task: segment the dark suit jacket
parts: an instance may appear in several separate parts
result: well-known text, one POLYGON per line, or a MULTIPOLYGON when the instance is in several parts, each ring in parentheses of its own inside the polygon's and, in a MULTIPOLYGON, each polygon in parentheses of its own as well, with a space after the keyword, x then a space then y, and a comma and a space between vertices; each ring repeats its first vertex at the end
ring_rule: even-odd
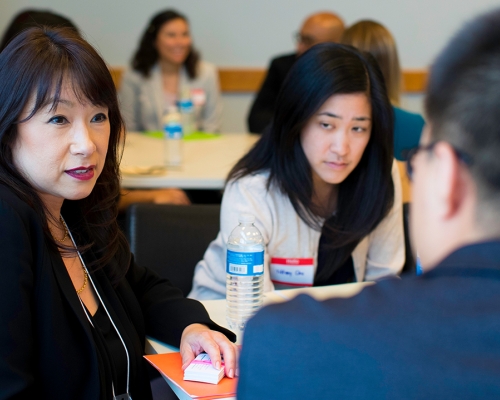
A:
MULTIPOLYGON (((0 184, 0 398, 89 399, 109 398, 109 365, 105 364, 96 349, 91 329, 59 253, 49 249, 45 242, 40 217, 8 188, 0 184)), ((147 334, 178 347, 182 330, 191 323, 200 322, 222 331, 234 340, 234 335, 213 323, 202 305, 195 301, 183 298, 181 291, 149 270, 138 266, 132 260, 125 278, 114 289, 103 269, 91 274, 112 317, 125 340, 131 357, 131 392, 134 399, 152 398, 142 355, 147 334)), ((88 261, 93 255, 88 251, 83 257, 88 261)), ((124 260, 128 259, 127 254, 122 254, 124 260)))
POLYGON ((356 297, 345 299, 335 299, 319 302, 303 294, 290 302, 265 307, 247 324, 240 361, 240 378, 238 388, 238 399, 325 399, 329 398, 382 399, 443 399, 500 398, 500 241, 467 246, 450 255, 437 267, 421 276, 403 280, 387 280, 366 288, 356 297))
POLYGON ((255 99, 250 111, 248 118, 248 128, 251 133, 262 133, 265 127, 270 123, 275 111, 276 101, 281 87, 289 71, 297 58, 296 53, 276 57, 272 60, 265 79, 255 99))

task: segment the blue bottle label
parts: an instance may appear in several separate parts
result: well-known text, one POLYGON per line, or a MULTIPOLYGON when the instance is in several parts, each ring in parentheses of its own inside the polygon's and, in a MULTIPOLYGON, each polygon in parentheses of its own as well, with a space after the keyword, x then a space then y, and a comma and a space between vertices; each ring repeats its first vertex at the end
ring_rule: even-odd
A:
POLYGON ((169 139, 182 139, 183 135, 183 132, 182 125, 178 123, 170 123, 165 126, 164 131, 165 137, 169 139))
POLYGON ((226 268, 226 272, 231 275, 248 276, 258 276, 263 274, 264 268, 264 251, 256 252, 239 252, 228 250, 227 253, 226 268))
POLYGON ((182 113, 192 113, 194 108, 191 99, 185 99, 178 101, 178 103, 179 111, 182 113))

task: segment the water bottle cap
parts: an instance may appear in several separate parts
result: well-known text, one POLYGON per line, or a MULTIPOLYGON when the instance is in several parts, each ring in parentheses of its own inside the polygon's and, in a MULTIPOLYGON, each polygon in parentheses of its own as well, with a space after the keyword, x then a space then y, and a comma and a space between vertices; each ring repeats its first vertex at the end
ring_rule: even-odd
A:
POLYGON ((245 213, 243 213, 239 215, 238 219, 239 223, 253 223, 255 222, 255 218, 254 215, 245 213))

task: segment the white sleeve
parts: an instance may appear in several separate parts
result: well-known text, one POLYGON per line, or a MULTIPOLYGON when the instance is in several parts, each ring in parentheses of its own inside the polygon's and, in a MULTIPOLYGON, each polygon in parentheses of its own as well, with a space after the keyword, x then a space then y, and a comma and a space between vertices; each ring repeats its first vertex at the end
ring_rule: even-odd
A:
POLYGON ((394 160, 392 170, 392 177, 394 185, 394 203, 392 208, 389 213, 369 235, 369 247, 367 256, 365 280, 369 281, 399 274, 403 267, 405 259, 405 250, 403 220, 402 199, 402 187, 398 167, 394 160))
MULTIPOLYGON (((200 300, 225 298, 226 274, 225 268, 226 258, 226 243, 231 232, 238 224, 238 216, 242 213, 249 213, 254 215, 256 219, 255 225, 262 233, 266 248, 272 233, 273 220, 270 205, 267 199, 268 193, 264 183, 266 179, 262 176, 249 176, 230 183, 226 187, 221 206, 220 231, 217 237, 209 246, 204 255, 203 259, 196 265, 193 283, 193 287, 188 297, 200 300)), ((268 256, 266 251, 265 265, 268 265, 268 256)), ((264 271, 268 272, 268 266, 264 271)))
POLYGON ((204 88, 206 96, 206 101, 202 111, 202 129, 206 132, 220 132, 221 128, 222 108, 222 102, 220 92, 220 88, 217 69, 213 65, 205 63, 205 67, 204 88))
POLYGON ((126 131, 138 131, 145 130, 140 126, 139 119, 140 119, 138 115, 140 107, 139 108, 140 94, 140 85, 135 80, 131 72, 128 71, 124 74, 118 95, 120 104, 120 108, 125 124, 126 131))

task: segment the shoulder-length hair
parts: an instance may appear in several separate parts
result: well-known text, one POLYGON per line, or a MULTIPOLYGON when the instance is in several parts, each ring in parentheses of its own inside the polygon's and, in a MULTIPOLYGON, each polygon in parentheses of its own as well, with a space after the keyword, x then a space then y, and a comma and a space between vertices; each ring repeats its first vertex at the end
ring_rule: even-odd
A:
MULTIPOLYGON (((138 48, 135 53, 131 64, 133 69, 141 74, 145 77, 149 77, 152 67, 158 62, 159 56, 158 52, 155 46, 155 42, 159 32, 163 25, 175 19, 182 19, 189 25, 188 19, 183 15, 174 10, 166 10, 157 14, 152 18, 142 36, 138 48)), ((192 46, 184 64, 188 75, 190 79, 196 78, 199 59, 199 54, 192 46)))
POLYGON ((314 46, 300 57, 290 71, 277 98, 275 115, 271 124, 256 144, 236 165, 229 174, 228 180, 240 178, 264 170, 269 171, 268 188, 274 185, 289 198, 295 210, 302 220, 328 237, 329 246, 333 251, 329 252, 327 267, 322 269, 317 279, 329 277, 345 262, 359 242, 373 230, 388 213, 394 201, 394 186, 391 173, 393 160, 393 112, 386 91, 382 75, 373 58, 368 53, 362 53, 350 46, 331 43, 325 43, 314 46), (372 110, 372 126, 371 135, 359 164, 339 186, 335 217, 324 220, 322 216, 316 214, 312 201, 313 190, 312 171, 301 146, 300 137, 304 127, 325 102, 334 94, 365 93, 370 101, 372 110))
POLYGON ((398 54, 394 38, 387 28, 379 23, 369 20, 363 20, 354 24, 343 32, 341 43, 354 46, 360 50, 368 52, 375 58, 381 70, 385 80, 389 97, 394 105, 399 105, 402 81, 401 71, 398 54))
POLYGON ((58 245, 53 239, 46 219, 60 217, 50 215, 35 189, 16 167, 12 156, 18 133, 17 125, 30 119, 43 107, 49 104, 56 108, 65 84, 70 86, 79 100, 108 108, 108 116, 110 124, 110 135, 108 148, 103 169, 91 194, 87 197, 78 201, 64 200, 62 212, 81 251, 91 249, 96 258, 88 265, 92 271, 103 267, 115 283, 125 274, 128 260, 117 260, 116 255, 130 257, 129 252, 120 251, 128 247, 125 237, 120 231, 116 222, 119 193, 119 178, 120 136, 123 131, 123 125, 114 84, 106 65, 95 49, 70 28, 31 28, 16 36, 0 54, 0 182, 8 186, 41 217, 46 241, 52 250, 69 249, 58 245), (22 120, 18 119, 32 99, 34 104, 27 117, 22 120))

